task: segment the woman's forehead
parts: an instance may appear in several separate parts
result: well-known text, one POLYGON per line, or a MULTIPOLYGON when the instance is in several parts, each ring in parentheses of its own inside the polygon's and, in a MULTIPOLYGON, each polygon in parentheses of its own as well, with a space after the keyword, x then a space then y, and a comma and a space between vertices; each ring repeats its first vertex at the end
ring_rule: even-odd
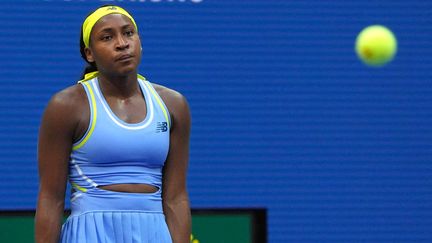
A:
POLYGON ((124 27, 125 25, 129 25, 134 26, 133 22, 126 16, 122 14, 118 14, 117 13, 113 14, 110 14, 103 17, 97 21, 92 30, 109 28, 124 27))

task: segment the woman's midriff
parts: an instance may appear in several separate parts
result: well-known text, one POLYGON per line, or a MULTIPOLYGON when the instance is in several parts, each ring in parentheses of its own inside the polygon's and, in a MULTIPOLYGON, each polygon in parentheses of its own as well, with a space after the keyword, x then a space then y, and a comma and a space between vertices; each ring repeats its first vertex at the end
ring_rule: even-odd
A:
POLYGON ((139 193, 153 193, 158 191, 159 189, 158 187, 146 184, 111 184, 113 185, 108 185, 98 186, 98 188, 105 190, 119 192, 139 193))

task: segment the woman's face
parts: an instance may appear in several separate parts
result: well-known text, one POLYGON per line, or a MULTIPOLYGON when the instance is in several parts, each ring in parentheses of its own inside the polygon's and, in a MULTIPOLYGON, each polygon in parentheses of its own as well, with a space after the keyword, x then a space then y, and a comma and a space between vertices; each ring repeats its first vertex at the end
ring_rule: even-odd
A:
POLYGON ((120 14, 110 14, 100 19, 94 26, 91 32, 89 48, 84 49, 89 62, 95 62, 98 69, 98 71, 113 75, 126 75, 136 70, 141 60, 141 42, 134 25, 128 17, 120 14))

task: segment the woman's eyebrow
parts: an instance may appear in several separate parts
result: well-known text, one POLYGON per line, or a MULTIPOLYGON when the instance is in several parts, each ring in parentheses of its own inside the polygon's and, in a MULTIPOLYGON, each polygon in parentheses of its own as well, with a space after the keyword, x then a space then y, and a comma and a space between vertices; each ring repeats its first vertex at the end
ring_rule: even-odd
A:
POLYGON ((105 27, 107 28, 103 28, 96 33, 112 32, 113 30, 113 28, 111 27, 105 27))
MULTIPOLYGON (((115 31, 113 30, 116 28, 110 27, 105 27, 98 31, 98 33, 109 32, 115 31)), ((123 30, 134 26, 130 24, 126 24, 120 27, 123 30)))
POLYGON ((123 29, 129 28, 134 26, 130 24, 126 24, 121 27, 123 29))

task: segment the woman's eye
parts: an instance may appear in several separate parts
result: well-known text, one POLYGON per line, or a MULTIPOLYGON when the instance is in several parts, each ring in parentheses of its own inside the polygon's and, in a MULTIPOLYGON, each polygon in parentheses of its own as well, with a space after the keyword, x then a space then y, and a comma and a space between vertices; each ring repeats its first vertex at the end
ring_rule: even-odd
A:
POLYGON ((102 35, 101 40, 106 41, 113 39, 112 38, 112 36, 108 35, 104 36, 103 37, 102 35))
POLYGON ((125 32, 126 36, 132 36, 134 33, 134 31, 127 31, 125 32))

